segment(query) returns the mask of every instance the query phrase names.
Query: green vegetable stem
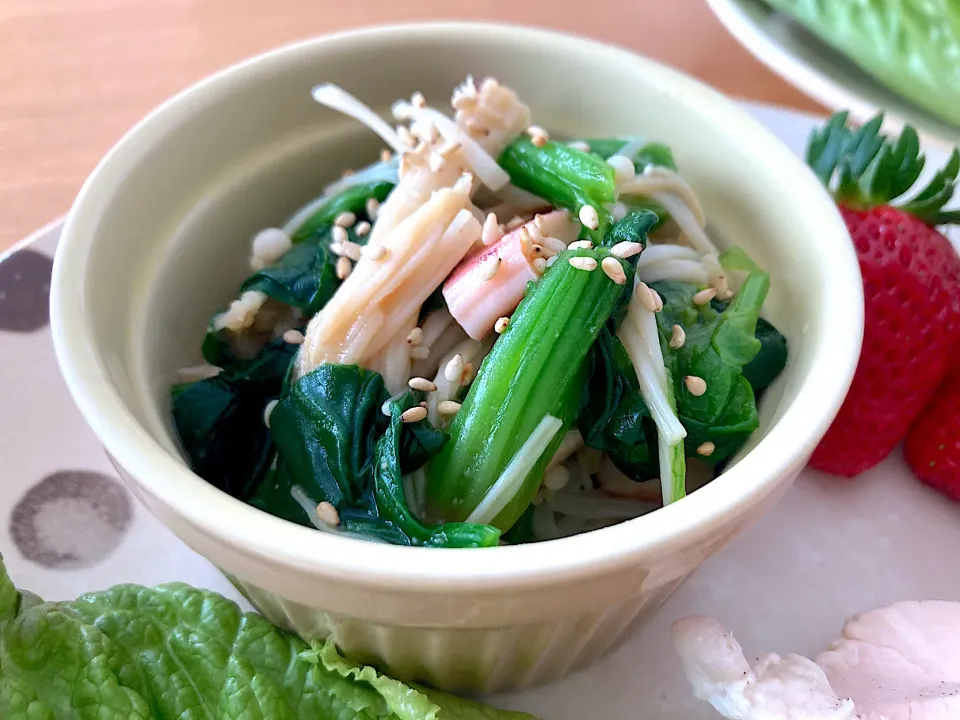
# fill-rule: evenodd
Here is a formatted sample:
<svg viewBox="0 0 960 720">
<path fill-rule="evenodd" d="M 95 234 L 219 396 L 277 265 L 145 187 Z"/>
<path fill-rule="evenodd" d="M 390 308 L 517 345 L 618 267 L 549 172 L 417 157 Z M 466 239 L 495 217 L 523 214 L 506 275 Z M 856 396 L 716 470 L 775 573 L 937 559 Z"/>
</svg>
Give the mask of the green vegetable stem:
<svg viewBox="0 0 960 720">
<path fill-rule="evenodd" d="M 477 508 L 529 436 L 548 414 L 562 420 L 562 426 L 545 448 L 518 491 L 491 523 L 504 530 L 510 529 L 532 500 L 542 479 L 544 468 L 558 447 L 566 429 L 576 421 L 585 375 L 585 361 L 592 344 L 633 284 L 633 266 L 628 262 L 618 259 L 628 279 L 625 285 L 616 285 L 599 267 L 611 254 L 606 247 L 565 251 L 529 291 L 484 362 L 450 428 L 451 440 L 428 467 L 427 506 L 429 516 L 451 520 L 464 520 Z M 656 219 L 650 212 L 628 216 L 611 228 L 608 240 L 630 239 L 642 242 Z M 575 257 L 597 264 L 590 272 L 570 264 Z"/>
<path fill-rule="evenodd" d="M 542 147 L 536 147 L 528 137 L 521 137 L 509 145 L 500 156 L 499 163 L 510 176 L 512 183 L 541 197 L 558 207 L 567 208 L 576 217 L 583 206 L 591 206 L 597 213 L 600 222 L 596 229 L 584 228 L 583 235 L 597 244 L 601 243 L 612 220 L 609 211 L 604 207 L 615 201 L 614 171 L 607 163 L 595 155 L 576 150 L 563 143 L 550 141 Z"/>
</svg>

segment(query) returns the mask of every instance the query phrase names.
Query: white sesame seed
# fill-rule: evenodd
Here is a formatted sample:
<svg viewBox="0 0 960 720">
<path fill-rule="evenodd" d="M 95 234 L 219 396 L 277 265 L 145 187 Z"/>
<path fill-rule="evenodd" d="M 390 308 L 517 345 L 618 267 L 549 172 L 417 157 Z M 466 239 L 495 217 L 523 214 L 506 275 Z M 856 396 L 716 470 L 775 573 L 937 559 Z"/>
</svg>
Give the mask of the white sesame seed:
<svg viewBox="0 0 960 720">
<path fill-rule="evenodd" d="M 361 246 L 361 254 L 375 261 L 382 260 L 387 254 L 387 248 L 381 245 L 375 246 Z"/>
<path fill-rule="evenodd" d="M 449 382 L 458 382 L 463 371 L 464 365 L 463 356 L 458 353 L 449 360 L 444 369 L 444 377 Z"/>
<path fill-rule="evenodd" d="M 593 243 L 589 240 L 578 240 L 567 245 L 567 249 L 589 249 L 593 248 Z"/>
<path fill-rule="evenodd" d="M 412 346 L 416 346 L 420 345 L 423 339 L 423 330 L 419 327 L 414 327 L 409 333 L 405 341 Z"/>
<path fill-rule="evenodd" d="M 716 288 L 711 287 L 697 292 L 693 297 L 693 303 L 697 305 L 704 305 L 713 300 L 717 293 Z"/>
<path fill-rule="evenodd" d="M 499 241 L 502 237 L 502 233 L 500 229 L 496 215 L 493 213 L 488 213 L 485 219 L 482 230 L 481 239 L 483 245 L 489 246 Z"/>
<path fill-rule="evenodd" d="M 531 142 L 534 146 L 538 148 L 542 148 L 546 145 L 549 140 L 548 136 L 539 134 L 535 134 L 531 136 Z"/>
<path fill-rule="evenodd" d="M 654 307 L 653 312 L 658 313 L 662 311 L 663 307 L 663 301 L 660 295 L 654 290 L 650 287 L 649 291 Z"/>
<path fill-rule="evenodd" d="M 417 143 L 414 137 L 407 126 L 403 125 L 396 126 L 396 131 L 402 144 L 413 148 Z"/>
<path fill-rule="evenodd" d="M 464 364 L 460 377 L 459 384 L 463 386 L 469 385 L 475 377 L 474 366 L 470 361 Z"/>
<path fill-rule="evenodd" d="M 605 274 L 615 283 L 619 285 L 624 285 L 627 279 L 625 272 L 619 260 L 610 256 L 606 256 L 601 262 L 601 267 Z"/>
<path fill-rule="evenodd" d="M 514 230 L 519 227 L 525 224 L 525 219 L 519 216 L 515 216 L 507 223 L 506 228 L 508 230 Z"/>
<path fill-rule="evenodd" d="M 331 231 L 331 235 L 333 242 L 341 244 L 348 241 L 349 239 L 348 233 L 344 227 L 337 225 L 335 225 Z"/>
<path fill-rule="evenodd" d="M 356 221 L 356 216 L 353 212 L 348 211 L 338 214 L 334 221 L 334 225 L 344 228 L 352 227 Z"/>
<path fill-rule="evenodd" d="M 304 342 L 305 338 L 304 334 L 298 330 L 294 329 L 290 329 L 284 332 L 283 337 L 284 342 L 291 344 L 301 344 Z"/>
<path fill-rule="evenodd" d="M 438 172 L 443 166 L 445 162 L 445 158 L 437 152 L 431 152 L 429 159 L 429 166 L 432 172 Z"/>
<path fill-rule="evenodd" d="M 401 418 L 404 423 L 409 423 L 421 421 L 427 417 L 427 409 L 419 406 L 415 406 L 406 410 L 401 414 Z"/>
<path fill-rule="evenodd" d="M 411 100 L 411 104 L 420 109 L 425 108 L 427 104 L 424 96 L 422 92 L 418 91 L 413 93 Z"/>
<path fill-rule="evenodd" d="M 326 525 L 335 527 L 340 524 L 340 519 L 338 511 L 334 505 L 327 501 L 323 501 L 318 504 L 316 510 L 318 518 Z"/>
<path fill-rule="evenodd" d="M 556 238 L 548 236 L 544 236 L 542 243 L 548 254 L 553 255 L 559 254 L 567 249 L 566 243 Z"/>
<path fill-rule="evenodd" d="M 638 282 L 635 288 L 635 295 L 644 308 L 650 312 L 657 312 L 657 301 L 654 297 L 655 294 L 653 290 L 643 282 Z"/>
<path fill-rule="evenodd" d="M 621 155 L 614 155 L 607 158 L 607 163 L 614 171 L 615 183 L 620 184 L 634 177 L 636 172 L 634 164 L 628 157 Z"/>
<path fill-rule="evenodd" d="M 428 407 L 428 403 L 425 401 L 421 401 L 417 404 L 421 407 L 426 408 Z"/>
<path fill-rule="evenodd" d="M 553 255 L 546 260 L 545 267 L 550 267 L 555 263 L 559 256 L 560 255 Z"/>
<path fill-rule="evenodd" d="M 560 490 L 567 485 L 570 475 L 569 471 L 564 465 L 560 464 L 548 471 L 545 476 L 542 484 L 549 490 L 554 491 Z"/>
<path fill-rule="evenodd" d="M 589 144 L 585 142 L 581 141 L 574 141 L 568 143 L 568 147 L 572 149 L 576 150 L 580 152 L 589 153 L 591 149 Z"/>
<path fill-rule="evenodd" d="M 697 376 L 688 376 L 690 375 L 684 377 L 684 382 L 686 387 L 691 394 L 698 397 L 703 395 L 706 391 L 707 387 L 705 380 Z"/>
<path fill-rule="evenodd" d="M 390 161 L 394 157 L 391 151 L 385 148 L 381 150 L 380 157 L 381 162 L 385 163 Z"/>
<path fill-rule="evenodd" d="M 266 267 L 266 264 L 262 258 L 258 256 L 253 256 L 250 261 L 250 267 L 254 272 L 258 272 Z"/>
<path fill-rule="evenodd" d="M 425 346 L 419 345 L 412 348 L 410 354 L 411 358 L 418 360 L 424 360 L 428 358 L 430 353 L 430 349 Z"/>
<path fill-rule="evenodd" d="M 431 392 L 436 391 L 437 387 L 435 383 L 427 378 L 419 377 L 412 377 L 408 382 L 409 387 L 414 390 L 425 392 Z"/>
<path fill-rule="evenodd" d="M 533 242 L 531 237 L 525 226 L 522 226 L 519 231 L 519 237 L 521 248 L 521 250 L 525 256 L 531 255 L 533 251 Z"/>
<path fill-rule="evenodd" d="M 438 412 L 443 415 L 452 415 L 457 413 L 461 408 L 461 404 L 451 400 L 445 400 L 438 403 L 437 408 Z"/>
<path fill-rule="evenodd" d="M 531 136 L 539 135 L 544 136 L 549 136 L 547 130 L 540 126 L 536 125 L 531 125 L 527 128 L 526 133 Z"/>
<path fill-rule="evenodd" d="M 482 281 L 488 281 L 493 279 L 500 269 L 502 262 L 501 258 L 497 257 L 492 259 L 485 259 L 480 261 L 480 276 Z"/>
<path fill-rule="evenodd" d="M 685 332 L 680 325 L 675 324 L 672 328 L 672 333 L 668 344 L 671 349 L 678 349 L 684 346 L 686 337 Z"/>
<path fill-rule="evenodd" d="M 358 237 L 362 237 L 367 235 L 371 229 L 371 224 L 367 221 L 361 221 L 356 225 L 354 229 L 355 233 Z"/>
<path fill-rule="evenodd" d="M 596 269 L 598 264 L 594 258 L 588 257 L 582 257 L 576 256 L 569 258 L 568 262 L 571 266 L 577 269 L 588 271 L 592 271 Z"/>
<path fill-rule="evenodd" d="M 548 259 L 541 257 L 535 259 L 532 264 L 535 270 L 540 274 L 542 274 L 548 266 Z M 557 256 L 552 256 L 551 259 L 555 258 Z"/>
<path fill-rule="evenodd" d="M 613 256 L 625 259 L 636 255 L 643 251 L 643 244 L 638 242 L 625 241 L 616 244 L 612 247 L 610 252 Z"/>
<path fill-rule="evenodd" d="M 362 246 L 354 242 L 348 240 L 340 244 L 342 255 L 354 261 L 359 261 L 362 255 Z"/>
<path fill-rule="evenodd" d="M 270 429 L 270 422 L 272 414 L 278 403 L 278 399 L 275 399 L 270 401 L 265 405 L 263 415 L 263 420 L 266 427 Z"/>
<path fill-rule="evenodd" d="M 501 334 L 506 331 L 509 325 L 510 321 L 510 317 L 503 316 L 498 319 L 495 324 L 494 329 L 497 334 Z"/>
<path fill-rule="evenodd" d="M 716 448 L 715 444 L 711 441 L 707 441 L 702 444 L 697 448 L 696 452 L 700 455 L 706 457 L 712 455 Z"/>
<path fill-rule="evenodd" d="M 291 249 L 293 244 L 289 235 L 280 228 L 266 228 L 255 235 L 252 244 L 252 252 L 255 257 L 259 257 L 265 264 L 269 264 L 279 259 Z"/>
<path fill-rule="evenodd" d="M 579 219 L 582 224 L 590 229 L 594 230 L 599 227 L 599 217 L 596 209 L 589 205 L 584 205 L 579 209 L 578 214 Z"/>
<path fill-rule="evenodd" d="M 536 219 L 532 221 L 525 223 L 524 227 L 534 242 L 539 244 L 543 244 L 544 238 Z"/>
<path fill-rule="evenodd" d="M 378 200 L 374 197 L 371 197 L 366 200 L 365 207 L 366 213 L 370 220 L 375 220 L 379 214 L 380 204 Z"/>
<path fill-rule="evenodd" d="M 348 257 L 340 257 L 336 263 L 335 272 L 338 279 L 343 280 L 347 278 L 352 273 L 352 263 Z"/>
</svg>

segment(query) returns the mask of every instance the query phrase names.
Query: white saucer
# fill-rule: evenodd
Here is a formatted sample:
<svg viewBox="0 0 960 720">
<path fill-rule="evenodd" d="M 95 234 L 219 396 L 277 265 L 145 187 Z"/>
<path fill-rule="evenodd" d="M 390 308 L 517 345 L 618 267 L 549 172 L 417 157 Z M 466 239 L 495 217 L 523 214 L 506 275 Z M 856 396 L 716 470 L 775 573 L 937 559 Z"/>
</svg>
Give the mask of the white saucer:
<svg viewBox="0 0 960 720">
<path fill-rule="evenodd" d="M 805 472 L 775 509 L 720 554 L 712 558 L 627 642 L 594 666 L 552 686 L 491 700 L 551 720 L 603 719 L 704 720 L 718 717 L 709 706 L 693 699 L 669 640 L 669 625 L 677 618 L 691 614 L 710 614 L 732 628 L 749 654 L 771 651 L 817 654 L 835 637 L 847 616 L 904 599 L 960 599 L 960 574 L 946 558 L 960 543 L 960 507 L 916 482 L 898 454 L 853 482 Z M 59 221 L 39 231 L 0 260 L 0 457 L 5 463 L 0 479 L 0 550 L 15 582 L 52 600 L 127 582 L 150 584 L 179 580 L 240 598 L 222 576 L 151 517 L 121 485 L 96 440 L 76 410 L 58 373 L 45 314 L 50 262 L 61 228 Z M 799 153 L 816 119 L 778 109 L 749 106 L 750 111 Z M 930 163 L 938 164 L 945 158 L 935 151 Z"/>
</svg>

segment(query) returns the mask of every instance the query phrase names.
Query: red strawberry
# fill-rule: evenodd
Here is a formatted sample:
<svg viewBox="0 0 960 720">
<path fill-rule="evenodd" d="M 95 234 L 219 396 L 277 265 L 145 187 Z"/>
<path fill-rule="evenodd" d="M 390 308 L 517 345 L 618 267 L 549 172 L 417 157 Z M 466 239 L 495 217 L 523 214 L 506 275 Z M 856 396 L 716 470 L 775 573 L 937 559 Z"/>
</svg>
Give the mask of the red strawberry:
<svg viewBox="0 0 960 720">
<path fill-rule="evenodd" d="M 908 202 L 893 203 L 914 185 L 924 165 L 916 133 L 908 126 L 894 142 L 877 133 L 883 118 L 879 116 L 855 132 L 846 126 L 847 113 L 840 113 L 811 138 L 807 160 L 827 186 L 836 174 L 835 197 L 856 248 L 864 286 L 865 312 L 864 343 L 853 383 L 837 417 L 811 458 L 811 466 L 829 473 L 850 477 L 870 468 L 884 459 L 903 437 L 946 374 L 953 349 L 960 346 L 960 259 L 952 245 L 935 227 L 960 220 L 958 214 L 941 210 L 952 196 L 960 164 L 960 154 L 955 150 L 946 166 Z"/>
<path fill-rule="evenodd" d="M 914 474 L 922 482 L 956 500 L 960 501 L 960 372 L 955 372 L 937 391 L 929 404 L 924 408 L 908 433 L 904 448 L 906 459 Z"/>
</svg>

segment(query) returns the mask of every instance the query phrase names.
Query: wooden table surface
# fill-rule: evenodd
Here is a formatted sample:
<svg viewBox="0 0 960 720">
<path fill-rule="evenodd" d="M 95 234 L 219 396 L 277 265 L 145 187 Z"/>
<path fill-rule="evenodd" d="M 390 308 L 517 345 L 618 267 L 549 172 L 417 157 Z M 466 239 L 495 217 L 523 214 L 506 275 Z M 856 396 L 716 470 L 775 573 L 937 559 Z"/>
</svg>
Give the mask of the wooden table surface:
<svg viewBox="0 0 960 720">
<path fill-rule="evenodd" d="M 818 110 L 817 105 L 760 65 L 716 21 L 703 0 L 596 0 L 568 5 L 537 0 L 473 0 L 469 3 L 435 0 L 139 0 L 0 0 L 0 251 L 43 224 L 66 211 L 86 175 L 123 132 L 165 98 L 206 75 L 246 57 L 293 40 L 360 25 L 419 19 L 493 19 L 540 25 L 575 32 L 623 45 L 686 71 L 731 95 L 808 110 Z"/>
</svg>

